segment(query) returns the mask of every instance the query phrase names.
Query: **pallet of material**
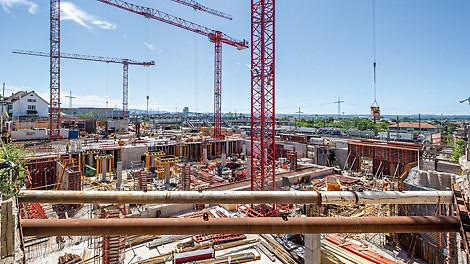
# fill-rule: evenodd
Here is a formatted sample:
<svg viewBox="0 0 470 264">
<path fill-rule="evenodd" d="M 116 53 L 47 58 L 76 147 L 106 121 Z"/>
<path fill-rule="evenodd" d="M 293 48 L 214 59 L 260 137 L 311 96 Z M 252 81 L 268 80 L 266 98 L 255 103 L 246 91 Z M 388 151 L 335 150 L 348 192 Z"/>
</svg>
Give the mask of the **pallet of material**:
<svg viewBox="0 0 470 264">
<path fill-rule="evenodd" d="M 221 257 L 213 258 L 205 260 L 194 262 L 197 264 L 219 264 L 238 263 L 243 263 L 248 262 L 255 261 L 260 259 L 260 255 L 255 255 L 255 254 L 251 252 L 247 252 L 247 253 L 234 254 Z"/>
<path fill-rule="evenodd" d="M 342 243 L 341 242 L 338 237 L 333 235 L 330 235 L 326 237 L 326 241 L 328 241 L 358 256 L 362 257 L 362 258 L 377 264 L 397 264 L 397 262 L 387 258 L 373 251 L 350 242 Z"/>
</svg>

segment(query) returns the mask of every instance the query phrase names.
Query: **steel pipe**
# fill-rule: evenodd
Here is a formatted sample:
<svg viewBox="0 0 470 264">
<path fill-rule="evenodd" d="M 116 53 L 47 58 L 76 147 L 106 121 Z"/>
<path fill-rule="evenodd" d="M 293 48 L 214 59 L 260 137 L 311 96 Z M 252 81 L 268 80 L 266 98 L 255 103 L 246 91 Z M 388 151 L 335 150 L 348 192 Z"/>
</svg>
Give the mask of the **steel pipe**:
<svg viewBox="0 0 470 264">
<path fill-rule="evenodd" d="M 19 203 L 45 203 L 68 204 L 95 204 L 114 203 L 137 204 L 193 204 L 197 203 L 214 204 L 268 204 L 272 203 L 279 204 L 317 204 L 321 205 L 334 204 L 338 205 L 355 204 L 448 204 L 452 203 L 452 191 L 412 191 L 400 192 L 396 191 L 374 192 L 333 191 L 325 192 L 303 191 L 204 191 L 200 192 L 194 191 L 162 191 L 148 192 L 126 191 L 48 191 L 26 190 L 21 192 L 19 199 Z"/>
<path fill-rule="evenodd" d="M 399 233 L 438 232 L 459 232 L 459 218 L 448 216 L 399 216 L 397 217 L 362 217 L 354 218 L 332 217 L 306 217 L 282 219 L 278 217 L 256 218 L 218 218 L 206 220 L 199 218 L 194 219 L 186 218 L 136 218 L 114 219 L 67 219 L 21 220 L 24 236 L 80 236 L 115 235 L 173 235 L 196 234 L 257 234 L 302 233 L 306 234 L 321 233 L 382 233 L 386 232 Z"/>
</svg>

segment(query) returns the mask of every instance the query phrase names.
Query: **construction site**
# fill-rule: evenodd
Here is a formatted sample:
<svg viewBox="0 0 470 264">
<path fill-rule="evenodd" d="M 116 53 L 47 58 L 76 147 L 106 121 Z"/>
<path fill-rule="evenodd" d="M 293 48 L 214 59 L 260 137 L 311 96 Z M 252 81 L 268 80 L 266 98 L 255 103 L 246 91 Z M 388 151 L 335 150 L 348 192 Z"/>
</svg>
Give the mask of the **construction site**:
<svg viewBox="0 0 470 264">
<path fill-rule="evenodd" d="M 464 154 L 451 163 L 452 146 L 445 145 L 441 133 L 422 131 L 426 122 L 419 120 L 419 133 L 408 133 L 400 139 L 400 123 L 396 121 L 396 138 L 391 140 L 391 130 L 379 137 L 375 131 L 346 132 L 297 126 L 277 118 L 275 105 L 275 0 L 251 0 L 251 40 L 238 40 L 218 31 L 155 9 L 120 0 L 97 0 L 110 8 L 167 24 L 207 37 L 214 46 L 213 114 L 149 114 L 148 105 L 145 114 L 130 114 L 128 91 L 128 65 L 151 67 L 155 62 L 60 52 L 60 0 L 50 0 L 50 52 L 15 50 L 15 54 L 49 57 L 50 98 L 46 103 L 47 117 L 12 118 L 2 109 L 15 110 L 15 101 L 37 102 L 35 92 L 19 92 L 9 97 L 2 96 L 1 152 L 0 169 L 2 193 L 0 231 L 1 263 L 100 263 L 104 264 L 151 263 L 264 263 L 387 264 L 416 263 L 451 264 L 470 263 L 470 143 L 470 125 L 463 123 L 452 139 L 464 141 Z M 122 108 L 73 108 L 71 91 L 69 108 L 61 107 L 60 59 L 83 60 L 123 65 Z M 251 52 L 251 112 L 249 117 L 231 118 L 222 114 L 222 44 Z M 231 16 L 190 0 L 170 0 L 200 12 L 231 20 Z M 375 60 L 374 64 L 374 102 L 369 110 L 374 123 L 380 122 L 381 113 L 375 97 Z M 40 111 L 39 107 L 28 107 L 28 114 Z M 338 97 L 338 117 L 342 101 Z M 80 115 L 92 111 L 93 117 Z M 15 162 L 22 166 L 16 170 Z"/>
</svg>

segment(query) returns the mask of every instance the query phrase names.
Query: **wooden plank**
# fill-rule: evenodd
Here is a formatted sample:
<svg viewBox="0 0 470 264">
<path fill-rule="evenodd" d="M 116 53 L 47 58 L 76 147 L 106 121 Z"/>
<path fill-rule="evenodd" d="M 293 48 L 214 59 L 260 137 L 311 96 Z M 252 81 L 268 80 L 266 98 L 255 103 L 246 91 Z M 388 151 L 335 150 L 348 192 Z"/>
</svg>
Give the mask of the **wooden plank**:
<svg viewBox="0 0 470 264">
<path fill-rule="evenodd" d="M 14 248 L 15 242 L 15 236 L 14 238 L 15 229 L 13 213 L 13 205 L 11 200 L 2 202 L 1 217 L 1 257 L 3 258 L 14 254 L 15 246 Z"/>
</svg>

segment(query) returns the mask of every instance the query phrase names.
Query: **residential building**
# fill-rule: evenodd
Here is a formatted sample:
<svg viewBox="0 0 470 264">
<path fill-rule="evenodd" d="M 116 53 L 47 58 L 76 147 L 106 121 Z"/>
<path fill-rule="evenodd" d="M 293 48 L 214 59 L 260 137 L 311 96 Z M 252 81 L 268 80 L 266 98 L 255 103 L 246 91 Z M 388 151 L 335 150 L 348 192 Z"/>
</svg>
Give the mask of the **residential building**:
<svg viewBox="0 0 470 264">
<path fill-rule="evenodd" d="M 439 133 L 439 127 L 429 123 L 425 122 L 399 122 L 398 124 L 396 123 L 389 126 L 390 133 L 391 132 L 403 132 L 408 133 L 406 132 L 421 133 L 428 133 L 430 134 Z"/>
<path fill-rule="evenodd" d="M 49 103 L 33 91 L 28 92 L 26 91 L 19 91 L 9 96 L 4 98 L 0 100 L 1 106 L 1 112 L 3 116 L 7 112 L 9 116 L 14 118 L 19 117 L 48 117 L 48 111 Z"/>
</svg>

